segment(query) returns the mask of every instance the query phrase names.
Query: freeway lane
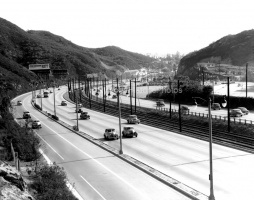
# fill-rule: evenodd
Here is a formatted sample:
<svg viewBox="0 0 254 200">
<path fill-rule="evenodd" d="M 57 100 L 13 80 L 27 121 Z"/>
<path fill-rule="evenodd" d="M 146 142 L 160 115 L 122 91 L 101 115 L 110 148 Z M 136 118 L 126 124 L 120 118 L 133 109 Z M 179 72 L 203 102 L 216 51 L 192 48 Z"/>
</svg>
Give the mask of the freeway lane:
<svg viewBox="0 0 254 200">
<path fill-rule="evenodd" d="M 131 138 L 123 139 L 123 149 L 124 153 L 136 158 L 141 161 L 155 168 L 197 190 L 209 196 L 209 181 L 208 177 L 209 171 L 209 148 L 207 142 L 191 138 L 170 132 L 165 131 L 147 126 L 142 125 L 133 125 L 139 134 L 138 138 Z M 251 200 L 254 195 L 252 188 L 254 181 L 251 177 L 252 174 L 251 169 L 254 164 L 254 159 L 253 154 L 213 144 L 214 175 L 214 186 L 216 199 L 237 199 L 242 198 Z M 88 110 L 91 116 L 91 120 L 82 120 L 79 125 L 80 129 L 98 139 L 103 140 L 103 132 L 105 128 L 112 127 L 118 129 L 118 118 Z M 75 106 L 69 102 L 67 107 L 57 106 L 60 119 L 75 126 L 76 115 L 74 112 Z M 57 105 L 63 100 L 62 95 L 66 91 L 62 90 L 57 93 L 56 97 Z M 119 150 L 119 141 L 106 141 L 104 142 Z M 52 114 L 52 103 L 50 99 L 45 99 L 45 105 Z M 122 120 L 122 126 L 127 125 L 125 120 Z M 241 186 L 241 191 L 239 191 L 239 182 Z"/>
<path fill-rule="evenodd" d="M 75 183 L 75 187 L 81 196 L 85 199 L 95 199 L 117 200 L 121 199 L 125 200 L 139 200 L 158 199 L 187 200 L 188 198 L 170 188 L 139 170 L 126 163 L 109 153 L 94 145 L 77 135 L 61 126 L 35 110 L 30 103 L 31 96 L 26 94 L 13 100 L 23 100 L 23 106 L 15 106 L 15 111 L 17 118 L 20 118 L 24 110 L 29 110 L 34 118 L 40 119 L 42 125 L 42 129 L 36 131 L 39 136 L 47 143 L 44 146 L 43 150 L 51 160 L 56 162 L 60 166 L 64 167 L 65 170 L 71 183 Z M 50 107 L 52 108 L 52 95 L 47 99 L 43 99 L 43 103 L 45 103 L 45 108 Z M 57 93 L 57 99 L 60 97 L 61 93 Z M 64 112 L 59 109 L 59 113 Z"/>
</svg>

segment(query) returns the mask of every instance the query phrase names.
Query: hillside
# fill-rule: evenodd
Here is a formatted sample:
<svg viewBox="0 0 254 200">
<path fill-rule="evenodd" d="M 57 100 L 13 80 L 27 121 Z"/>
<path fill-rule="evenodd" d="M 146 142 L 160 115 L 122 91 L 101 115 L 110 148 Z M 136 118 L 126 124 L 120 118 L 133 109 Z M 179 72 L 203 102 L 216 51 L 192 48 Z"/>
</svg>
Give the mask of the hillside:
<svg viewBox="0 0 254 200">
<path fill-rule="evenodd" d="M 81 47 L 62 37 L 51 33 L 47 31 L 35 31 L 33 30 L 25 31 L 14 24 L 4 19 L 0 18 L 0 73 L 27 80 L 35 79 L 35 75 L 27 70 L 29 64 L 38 64 L 49 63 L 52 70 L 53 69 L 67 69 L 70 75 L 70 76 L 83 75 L 101 72 L 108 75 L 115 74 L 116 70 L 123 71 L 126 69 L 136 69 L 147 66 L 155 59 L 143 55 L 123 50 L 121 48 L 112 46 L 96 49 Z"/>
<path fill-rule="evenodd" d="M 249 65 L 254 65 L 254 52 L 253 48 L 254 42 L 254 30 L 248 30 L 235 35 L 229 35 L 224 37 L 204 48 L 198 51 L 193 52 L 187 55 L 182 58 L 178 67 L 178 72 L 176 73 L 183 75 L 188 76 L 192 79 L 195 79 L 197 74 L 197 70 L 195 70 L 195 66 L 197 69 L 197 62 L 208 62 L 226 64 L 234 65 L 239 66 L 245 66 L 248 61 Z"/>
</svg>

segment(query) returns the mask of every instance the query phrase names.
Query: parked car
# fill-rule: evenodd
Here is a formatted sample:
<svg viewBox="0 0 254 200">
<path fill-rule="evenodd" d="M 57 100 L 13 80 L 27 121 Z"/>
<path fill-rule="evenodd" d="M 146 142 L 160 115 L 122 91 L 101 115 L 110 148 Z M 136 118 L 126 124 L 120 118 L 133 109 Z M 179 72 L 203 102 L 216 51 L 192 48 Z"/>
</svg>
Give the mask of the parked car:
<svg viewBox="0 0 254 200">
<path fill-rule="evenodd" d="M 242 111 L 239 109 L 232 109 L 230 112 L 230 116 L 233 117 L 242 117 L 243 115 Z"/>
<path fill-rule="evenodd" d="M 19 106 L 22 105 L 22 101 L 18 100 L 20 101 L 17 101 L 17 105 Z"/>
<path fill-rule="evenodd" d="M 50 93 L 54 93 L 51 91 L 50 89 Z"/>
<path fill-rule="evenodd" d="M 133 127 L 124 127 L 122 133 L 123 137 L 135 137 L 133 136 L 137 137 L 138 135 L 138 134 Z"/>
<path fill-rule="evenodd" d="M 140 122 L 140 121 L 137 117 L 137 115 L 129 115 L 128 119 L 127 117 L 127 122 L 128 124 L 132 123 L 137 124 L 135 123 L 139 124 Z"/>
<path fill-rule="evenodd" d="M 42 98 L 42 95 L 41 94 L 37 94 L 37 98 Z"/>
<path fill-rule="evenodd" d="M 112 99 L 116 99 L 117 97 L 118 96 L 114 94 L 113 96 L 112 94 Z"/>
<path fill-rule="evenodd" d="M 30 112 L 28 111 L 24 111 L 23 114 L 23 119 L 27 119 L 31 118 Z"/>
<path fill-rule="evenodd" d="M 118 139 L 119 138 L 118 134 L 117 134 L 115 129 L 111 128 L 107 128 L 109 129 L 105 129 L 104 138 L 107 139 Z"/>
<path fill-rule="evenodd" d="M 41 128 L 41 124 L 39 120 L 34 120 L 32 123 L 32 128 L 34 129 Z"/>
<path fill-rule="evenodd" d="M 80 119 L 90 119 L 90 115 L 88 115 L 88 112 L 82 112 L 80 115 Z"/>
<path fill-rule="evenodd" d="M 165 106 L 164 100 L 162 99 L 158 99 L 160 100 L 156 101 L 156 105 L 159 107 Z"/>
<path fill-rule="evenodd" d="M 218 103 L 214 103 L 211 105 L 211 109 L 216 110 L 220 110 L 221 108 L 220 104 Z"/>
<path fill-rule="evenodd" d="M 82 103 L 78 103 L 77 106 L 79 108 L 83 107 Z"/>
<path fill-rule="evenodd" d="M 74 111 L 77 113 L 83 113 L 83 110 L 80 108 L 79 108 Z"/>
<path fill-rule="evenodd" d="M 61 104 L 61 106 L 67 106 L 67 105 L 66 101 L 62 101 Z"/>
<path fill-rule="evenodd" d="M 248 115 L 249 114 L 249 110 L 244 107 L 239 107 L 236 109 L 240 109 L 244 115 Z"/>
<path fill-rule="evenodd" d="M 190 113 L 189 112 L 189 110 L 188 106 L 183 105 L 179 108 L 181 108 L 181 113 L 186 114 Z"/>
</svg>

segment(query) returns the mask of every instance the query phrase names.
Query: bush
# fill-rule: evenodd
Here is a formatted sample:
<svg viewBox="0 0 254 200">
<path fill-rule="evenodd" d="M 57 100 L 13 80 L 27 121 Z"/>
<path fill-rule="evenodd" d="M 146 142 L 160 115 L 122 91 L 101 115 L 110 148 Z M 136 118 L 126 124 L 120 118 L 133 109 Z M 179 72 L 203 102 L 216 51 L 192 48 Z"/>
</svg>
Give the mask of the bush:
<svg viewBox="0 0 254 200">
<path fill-rule="evenodd" d="M 58 121 L 60 119 L 55 115 L 51 115 L 52 118 Z"/>
<path fill-rule="evenodd" d="M 66 174 L 62 168 L 58 166 L 54 163 L 53 165 L 49 166 L 45 165 L 37 172 L 37 176 L 36 180 L 32 183 L 31 187 L 37 191 L 36 198 L 38 200 L 52 199 L 57 200 L 78 200 L 71 192 L 67 187 L 66 185 L 66 181 L 67 179 Z"/>
</svg>

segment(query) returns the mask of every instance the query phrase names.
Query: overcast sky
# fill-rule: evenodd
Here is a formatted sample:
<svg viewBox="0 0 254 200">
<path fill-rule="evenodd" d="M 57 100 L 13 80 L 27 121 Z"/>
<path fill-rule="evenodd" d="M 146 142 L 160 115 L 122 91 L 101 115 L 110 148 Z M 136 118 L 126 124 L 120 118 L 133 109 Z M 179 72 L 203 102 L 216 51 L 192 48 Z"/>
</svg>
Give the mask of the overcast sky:
<svg viewBox="0 0 254 200">
<path fill-rule="evenodd" d="M 224 36 L 231 34 L 236 34 L 246 30 L 253 29 L 254 23 L 254 0 L 71 0 L 1 0 L 0 7 L 0 16 L 25 30 L 45 30 L 65 38 L 80 46 L 94 48 L 109 46 L 113 45 L 129 51 L 145 54 L 149 53 L 153 55 L 157 54 L 161 56 L 178 52 L 185 54 L 205 47 Z"/>
</svg>

